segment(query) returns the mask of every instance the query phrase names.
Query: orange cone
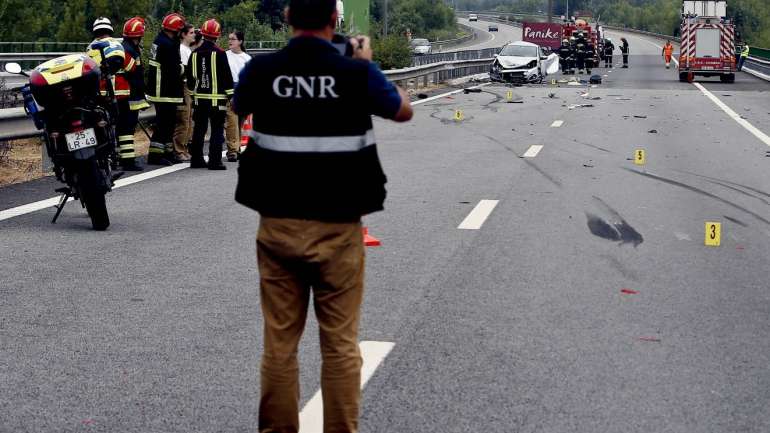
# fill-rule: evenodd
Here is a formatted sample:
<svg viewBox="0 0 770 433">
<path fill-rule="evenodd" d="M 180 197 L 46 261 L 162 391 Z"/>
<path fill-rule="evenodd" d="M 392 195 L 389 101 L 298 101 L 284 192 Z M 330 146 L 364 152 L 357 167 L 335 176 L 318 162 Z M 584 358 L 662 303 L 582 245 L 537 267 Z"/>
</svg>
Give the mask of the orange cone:
<svg viewBox="0 0 770 433">
<path fill-rule="evenodd" d="M 363 233 L 365 246 L 381 246 L 381 242 L 376 238 L 368 234 L 368 228 L 364 227 L 362 230 Z"/>
<path fill-rule="evenodd" d="M 249 137 L 249 133 L 252 129 L 252 116 L 250 113 L 246 118 L 243 124 L 242 129 L 242 134 L 240 148 L 240 152 L 243 152 L 248 144 Z"/>
</svg>

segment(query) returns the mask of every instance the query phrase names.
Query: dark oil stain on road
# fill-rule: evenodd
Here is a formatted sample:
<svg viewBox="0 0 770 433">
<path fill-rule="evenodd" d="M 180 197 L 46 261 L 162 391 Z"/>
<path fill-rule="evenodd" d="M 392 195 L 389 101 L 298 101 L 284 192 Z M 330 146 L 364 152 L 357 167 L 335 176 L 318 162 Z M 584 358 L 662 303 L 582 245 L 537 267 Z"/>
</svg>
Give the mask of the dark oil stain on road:
<svg viewBox="0 0 770 433">
<path fill-rule="evenodd" d="M 590 213 L 586 213 L 588 228 L 593 235 L 612 241 L 619 241 L 621 245 L 628 243 L 632 243 L 635 247 L 643 242 L 643 236 L 638 232 L 624 220 L 617 222 L 611 224 L 600 217 Z"/>
</svg>

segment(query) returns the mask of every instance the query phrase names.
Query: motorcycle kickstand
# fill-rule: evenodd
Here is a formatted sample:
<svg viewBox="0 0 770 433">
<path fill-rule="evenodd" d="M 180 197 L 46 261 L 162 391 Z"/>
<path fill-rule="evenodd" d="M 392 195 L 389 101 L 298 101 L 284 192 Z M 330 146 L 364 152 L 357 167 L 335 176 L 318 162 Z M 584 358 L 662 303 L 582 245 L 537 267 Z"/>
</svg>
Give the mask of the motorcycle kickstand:
<svg viewBox="0 0 770 433">
<path fill-rule="evenodd" d="M 59 204 L 55 206 L 57 210 L 51 222 L 53 224 L 55 224 L 62 211 L 68 200 L 71 196 L 71 192 L 68 188 L 67 190 L 62 192 L 62 196 L 60 199 Z"/>
</svg>

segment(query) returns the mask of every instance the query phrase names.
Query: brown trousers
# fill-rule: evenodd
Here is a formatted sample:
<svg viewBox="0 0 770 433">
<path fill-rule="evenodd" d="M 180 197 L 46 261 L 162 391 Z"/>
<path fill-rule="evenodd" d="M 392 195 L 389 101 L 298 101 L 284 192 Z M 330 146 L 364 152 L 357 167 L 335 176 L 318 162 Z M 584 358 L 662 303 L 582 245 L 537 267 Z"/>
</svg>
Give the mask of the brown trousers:
<svg viewBox="0 0 770 433">
<path fill-rule="evenodd" d="M 225 121 L 225 132 L 227 148 L 227 155 L 237 155 L 240 149 L 241 131 L 241 122 L 238 115 L 232 110 L 232 101 L 229 101 L 227 105 L 227 111 Z"/>
<path fill-rule="evenodd" d="M 185 85 L 184 92 L 184 104 L 177 106 L 176 117 L 176 124 L 173 136 L 173 151 L 175 155 L 189 157 L 188 143 L 190 142 L 192 135 L 192 111 L 191 107 L 192 103 L 192 93 Z"/>
<path fill-rule="evenodd" d="M 323 404 L 324 433 L 357 433 L 360 401 L 360 373 L 362 362 L 357 339 L 364 280 L 364 248 L 361 223 L 330 223 L 317 221 L 279 218 L 261 218 L 257 241 L 257 254 L 260 279 L 260 294 L 264 323 L 264 350 L 261 367 L 261 397 L 259 409 L 259 433 L 297 433 L 299 429 L 299 392 L 297 350 L 305 325 L 311 291 L 314 308 L 319 326 L 322 360 L 321 385 Z"/>
</svg>

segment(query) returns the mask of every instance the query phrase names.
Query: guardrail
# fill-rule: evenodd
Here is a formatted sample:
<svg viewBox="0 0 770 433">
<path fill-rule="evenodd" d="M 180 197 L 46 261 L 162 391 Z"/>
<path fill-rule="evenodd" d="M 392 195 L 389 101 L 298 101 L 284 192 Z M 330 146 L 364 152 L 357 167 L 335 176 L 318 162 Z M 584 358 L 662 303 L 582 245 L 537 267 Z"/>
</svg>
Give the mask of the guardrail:
<svg viewBox="0 0 770 433">
<path fill-rule="evenodd" d="M 404 87 L 408 87 L 410 83 L 426 85 L 430 83 L 437 84 L 448 80 L 470 75 L 487 72 L 492 61 L 499 48 L 492 48 L 479 50 L 468 50 L 430 55 L 431 59 L 426 59 L 426 63 L 402 69 L 384 71 L 385 75 L 391 80 L 400 84 Z M 0 109 L 0 140 L 8 140 L 38 137 L 42 134 L 35 127 L 31 119 L 27 117 L 23 108 Z M 154 112 L 148 110 L 140 114 L 140 119 L 147 120 L 154 118 Z"/>
</svg>

